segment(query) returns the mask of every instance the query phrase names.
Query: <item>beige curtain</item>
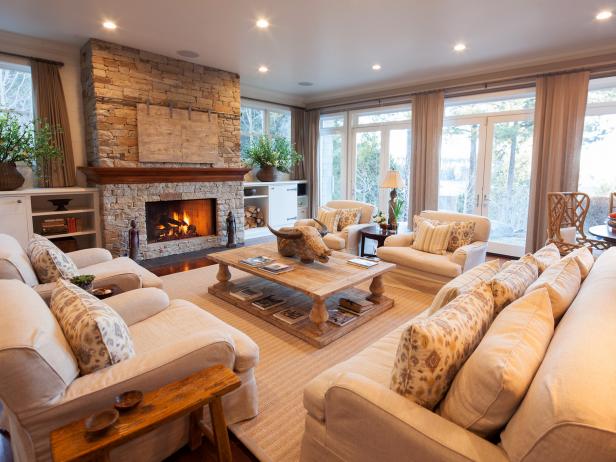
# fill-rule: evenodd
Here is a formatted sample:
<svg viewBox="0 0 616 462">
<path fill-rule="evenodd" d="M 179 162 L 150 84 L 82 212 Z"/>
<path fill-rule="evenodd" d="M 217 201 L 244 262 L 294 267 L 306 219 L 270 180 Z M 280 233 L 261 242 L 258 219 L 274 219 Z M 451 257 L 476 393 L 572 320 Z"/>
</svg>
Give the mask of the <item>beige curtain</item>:
<svg viewBox="0 0 616 462">
<path fill-rule="evenodd" d="M 444 91 L 439 91 L 430 93 L 415 95 L 412 102 L 413 115 L 412 120 L 412 161 L 410 185 L 409 223 L 413 216 L 426 209 L 436 209 L 438 205 L 438 180 L 439 158 L 442 133 L 444 109 Z"/>
<path fill-rule="evenodd" d="M 547 192 L 572 191 L 577 190 L 581 147 L 590 73 L 586 71 L 548 76 L 537 78 L 533 153 L 527 239 L 527 251 L 534 251 L 543 246 L 547 237 L 547 223 L 548 219 Z"/>
<path fill-rule="evenodd" d="M 31 64 L 34 101 L 36 116 L 52 125 L 59 125 L 63 129 L 54 135 L 54 143 L 62 153 L 61 157 L 45 163 L 42 167 L 42 178 L 38 178 L 43 187 L 63 187 L 75 185 L 75 168 L 67 109 L 62 85 L 59 72 L 59 66 L 55 64 L 33 60 Z"/>
<path fill-rule="evenodd" d="M 305 131 L 306 135 L 306 149 L 304 153 L 305 169 L 309 197 L 310 199 L 309 209 L 312 217 L 315 217 L 319 202 L 318 193 L 318 181 L 319 181 L 317 164 L 318 158 L 317 152 L 318 148 L 319 134 L 320 110 L 311 110 L 306 113 L 306 127 Z"/>
<path fill-rule="evenodd" d="M 301 109 L 293 109 L 291 113 L 291 140 L 294 145 L 296 150 L 304 159 L 295 165 L 291 171 L 291 179 L 296 180 L 301 180 L 306 179 L 305 171 L 306 131 L 306 126 L 305 119 L 306 111 Z"/>
</svg>

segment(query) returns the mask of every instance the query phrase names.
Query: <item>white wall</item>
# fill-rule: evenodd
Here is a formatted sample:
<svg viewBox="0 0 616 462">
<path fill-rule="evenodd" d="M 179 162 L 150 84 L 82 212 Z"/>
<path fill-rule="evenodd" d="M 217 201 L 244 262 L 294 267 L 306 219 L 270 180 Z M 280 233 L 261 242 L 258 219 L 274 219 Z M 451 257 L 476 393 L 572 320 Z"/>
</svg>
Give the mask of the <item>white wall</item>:
<svg viewBox="0 0 616 462">
<path fill-rule="evenodd" d="M 8 32 L 0 30 L 0 51 L 64 62 L 64 66 L 60 70 L 60 74 L 66 99 L 75 165 L 80 166 L 87 165 L 85 149 L 85 133 L 80 80 L 80 49 L 76 46 L 71 46 L 61 43 Z M 77 180 L 79 185 L 85 185 L 85 177 L 77 171 Z M 16 60 L 13 58 L 3 57 L 0 53 L 0 60 Z"/>
</svg>

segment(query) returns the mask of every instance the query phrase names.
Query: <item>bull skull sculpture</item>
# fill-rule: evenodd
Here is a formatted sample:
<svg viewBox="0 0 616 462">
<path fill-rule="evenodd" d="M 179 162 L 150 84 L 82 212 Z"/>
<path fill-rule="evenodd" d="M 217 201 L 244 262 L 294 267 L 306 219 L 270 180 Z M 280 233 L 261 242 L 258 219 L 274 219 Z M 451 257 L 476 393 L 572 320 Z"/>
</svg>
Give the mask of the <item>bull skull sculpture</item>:
<svg viewBox="0 0 616 462">
<path fill-rule="evenodd" d="M 312 226 L 304 226 L 286 227 L 279 230 L 275 230 L 268 225 L 268 227 L 273 234 L 277 236 L 278 252 L 285 257 L 293 257 L 297 255 L 302 263 L 312 263 L 315 259 L 325 264 L 329 259 L 331 251 L 325 244 L 322 238 L 328 233 L 327 227 L 322 223 L 315 219 L 314 221 L 319 225 L 319 229 Z"/>
</svg>

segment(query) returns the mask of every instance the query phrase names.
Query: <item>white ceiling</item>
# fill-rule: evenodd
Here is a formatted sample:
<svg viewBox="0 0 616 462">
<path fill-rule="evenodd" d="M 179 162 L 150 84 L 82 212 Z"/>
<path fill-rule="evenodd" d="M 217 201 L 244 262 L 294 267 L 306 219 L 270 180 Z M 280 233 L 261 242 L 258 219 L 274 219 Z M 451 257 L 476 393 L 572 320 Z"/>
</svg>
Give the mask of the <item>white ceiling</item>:
<svg viewBox="0 0 616 462">
<path fill-rule="evenodd" d="M 0 29 L 81 46 L 90 36 L 176 57 L 176 50 L 189 49 L 201 54 L 194 62 L 240 73 L 242 84 L 301 97 L 306 103 L 326 97 L 413 83 L 583 53 L 616 49 L 616 17 L 605 22 L 595 21 L 594 14 L 603 9 L 616 9 L 616 0 L 258 0 L 0 0 Z M 259 15 L 269 19 L 271 27 L 265 31 L 256 29 L 254 22 Z M 117 21 L 118 29 L 114 31 L 103 30 L 100 24 L 104 18 Z M 455 53 L 452 48 L 457 41 L 464 41 L 469 48 L 463 53 Z M 263 76 L 256 71 L 260 64 L 268 65 L 270 72 Z M 314 81 L 313 87 L 297 86 L 300 81 Z M 378 61 L 383 69 L 376 73 L 370 67 Z"/>
</svg>

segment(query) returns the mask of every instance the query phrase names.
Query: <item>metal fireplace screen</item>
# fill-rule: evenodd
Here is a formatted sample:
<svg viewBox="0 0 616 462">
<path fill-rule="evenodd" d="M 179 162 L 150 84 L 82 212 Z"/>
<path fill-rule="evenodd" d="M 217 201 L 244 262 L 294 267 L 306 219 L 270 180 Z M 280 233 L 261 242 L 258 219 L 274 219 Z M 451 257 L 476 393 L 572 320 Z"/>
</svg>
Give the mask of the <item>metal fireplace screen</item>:
<svg viewBox="0 0 616 462">
<path fill-rule="evenodd" d="M 194 199 L 192 200 L 180 200 L 149 202 L 145 203 L 147 239 L 148 243 L 163 242 L 216 234 L 216 199 Z"/>
</svg>

